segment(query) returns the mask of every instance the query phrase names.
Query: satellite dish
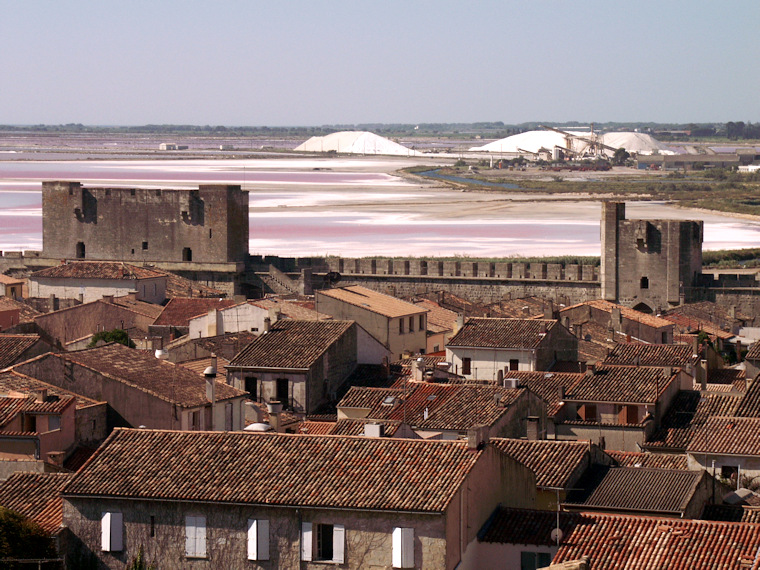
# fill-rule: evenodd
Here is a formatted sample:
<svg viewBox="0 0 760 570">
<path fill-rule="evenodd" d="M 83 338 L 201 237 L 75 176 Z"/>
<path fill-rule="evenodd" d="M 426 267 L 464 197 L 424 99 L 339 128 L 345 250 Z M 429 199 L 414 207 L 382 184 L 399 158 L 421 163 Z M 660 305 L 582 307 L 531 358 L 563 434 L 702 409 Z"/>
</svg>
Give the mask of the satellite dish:
<svg viewBox="0 0 760 570">
<path fill-rule="evenodd" d="M 323 278 L 325 285 L 331 286 L 341 281 L 342 277 L 340 273 L 333 271 L 329 271 Z"/>
<path fill-rule="evenodd" d="M 562 540 L 563 536 L 563 532 L 560 528 L 556 528 L 551 531 L 551 539 L 553 542 L 558 543 Z"/>
</svg>

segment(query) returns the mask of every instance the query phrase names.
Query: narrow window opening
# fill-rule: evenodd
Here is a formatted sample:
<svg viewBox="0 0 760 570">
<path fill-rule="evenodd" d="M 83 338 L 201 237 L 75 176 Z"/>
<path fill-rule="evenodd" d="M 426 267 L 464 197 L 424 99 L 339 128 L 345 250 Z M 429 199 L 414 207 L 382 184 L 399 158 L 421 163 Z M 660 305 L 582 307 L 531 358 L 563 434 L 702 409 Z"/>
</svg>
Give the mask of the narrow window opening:
<svg viewBox="0 0 760 570">
<path fill-rule="evenodd" d="M 209 237 L 211 240 L 212 236 L 212 230 L 210 227 L 209 232 Z"/>
<path fill-rule="evenodd" d="M 147 241 L 143 241 L 142 244 L 142 250 L 148 250 L 148 243 Z"/>
<path fill-rule="evenodd" d="M 76 245 L 76 258 L 79 259 L 84 259 L 86 254 L 85 244 L 82 242 L 78 242 Z"/>
<path fill-rule="evenodd" d="M 640 282 L 640 288 L 643 289 L 648 289 L 649 287 L 649 282 L 648 277 L 642 276 Z"/>
<path fill-rule="evenodd" d="M 187 262 L 192 261 L 192 252 L 191 248 L 187 247 L 184 247 L 182 253 L 182 260 Z"/>
<path fill-rule="evenodd" d="M 150 537 L 155 537 L 155 516 L 151 515 L 150 518 Z"/>
<path fill-rule="evenodd" d="M 465 357 L 462 361 L 462 373 L 463 375 L 467 375 L 471 374 L 471 358 Z"/>
<path fill-rule="evenodd" d="M 135 196 L 136 194 L 136 190 L 134 189 L 130 189 L 130 194 L 131 196 Z"/>
<path fill-rule="evenodd" d="M 317 526 L 317 560 L 326 560 L 333 561 L 333 525 L 321 524 Z"/>
</svg>

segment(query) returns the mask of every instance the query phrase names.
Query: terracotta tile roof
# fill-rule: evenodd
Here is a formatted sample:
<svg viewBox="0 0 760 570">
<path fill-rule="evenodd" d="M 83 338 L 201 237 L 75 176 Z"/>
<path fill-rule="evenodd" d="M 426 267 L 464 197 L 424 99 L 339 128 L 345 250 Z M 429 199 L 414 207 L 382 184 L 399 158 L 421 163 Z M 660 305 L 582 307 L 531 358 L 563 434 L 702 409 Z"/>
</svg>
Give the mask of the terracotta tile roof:
<svg viewBox="0 0 760 570">
<path fill-rule="evenodd" d="M 633 366 L 607 366 L 603 365 L 587 371 L 585 375 L 570 390 L 566 390 L 566 400 L 580 402 L 611 402 L 623 404 L 653 404 L 665 390 L 677 377 L 676 373 L 667 377 L 662 368 L 655 367 Z"/>
<path fill-rule="evenodd" d="M 556 320 L 533 319 L 507 319 L 471 318 L 464 325 L 447 343 L 447 347 L 519 348 L 528 349 L 534 349 L 543 341 L 545 334 L 551 331 L 557 324 Z"/>
<path fill-rule="evenodd" d="M 760 417 L 760 381 L 756 380 L 750 384 L 736 409 L 734 414 L 725 413 L 720 415 L 735 415 L 739 417 Z"/>
<path fill-rule="evenodd" d="M 40 339 L 39 335 L 29 334 L 31 335 L 0 334 L 0 369 L 5 368 L 11 365 L 27 350 L 36 344 Z"/>
<path fill-rule="evenodd" d="M 37 271 L 31 274 L 30 279 L 43 278 L 93 279 L 130 280 L 136 280 L 157 278 L 163 276 L 163 273 L 146 268 L 119 262 L 97 261 L 74 261 Z"/>
<path fill-rule="evenodd" d="M 219 298 L 226 297 L 226 293 L 222 291 L 208 286 L 198 281 L 191 280 L 170 272 L 153 269 L 156 271 L 165 274 L 167 278 L 166 291 L 167 298 L 189 297 L 196 298 Z"/>
<path fill-rule="evenodd" d="M 126 296 L 116 297 L 113 298 L 112 303 L 128 309 L 136 313 L 155 319 L 160 315 L 164 308 L 163 306 L 134 299 L 131 296 L 127 295 Z"/>
<path fill-rule="evenodd" d="M 20 413 L 35 414 L 56 414 L 60 415 L 68 406 L 74 404 L 74 398 L 69 396 L 64 397 L 60 399 L 42 402 L 37 402 L 34 396 L 24 397 L 6 397 L 0 397 L 0 428 L 4 427 Z"/>
<path fill-rule="evenodd" d="M 0 485 L 0 505 L 25 516 L 37 523 L 45 532 L 52 534 L 59 530 L 62 524 L 62 502 L 59 492 L 73 479 L 73 474 L 61 473 L 28 473 L 16 472 Z"/>
<path fill-rule="evenodd" d="M 325 421 L 303 420 L 296 431 L 296 433 L 315 435 L 329 435 L 335 427 L 336 423 L 337 422 Z"/>
<path fill-rule="evenodd" d="M 612 457 L 621 467 L 639 467 L 660 469 L 681 470 L 687 470 L 687 459 L 686 455 L 678 454 L 652 453 L 630 452 L 622 451 L 606 450 L 606 453 Z"/>
<path fill-rule="evenodd" d="M 194 372 L 199 375 L 203 375 L 206 368 L 212 365 L 212 357 L 208 357 L 197 359 L 184 361 L 176 365 L 178 365 Z M 227 372 L 225 368 L 229 363 L 227 360 L 221 357 L 217 357 L 217 362 L 216 366 L 217 370 L 217 381 L 226 384 Z"/>
<path fill-rule="evenodd" d="M 533 471 L 536 477 L 536 486 L 541 487 L 566 488 L 572 484 L 590 462 L 589 451 L 589 443 L 572 441 L 554 441 L 544 440 L 536 441 L 501 438 L 492 438 L 491 443 L 506 454 L 512 457 Z"/>
<path fill-rule="evenodd" d="M 60 398 L 71 396 L 75 399 L 77 408 L 98 404 L 96 400 L 83 396 L 18 372 L 12 369 L 0 373 L 0 395 L 6 395 L 11 392 L 27 393 L 31 394 L 32 391 L 46 390 L 49 396 L 57 396 Z"/>
<path fill-rule="evenodd" d="M 254 301 L 248 301 L 248 303 L 257 307 L 268 310 L 271 309 L 279 309 L 283 317 L 286 318 L 301 320 L 324 320 L 331 319 L 331 316 L 320 313 L 309 307 L 311 303 L 306 302 L 272 298 L 267 298 Z"/>
<path fill-rule="evenodd" d="M 630 308 L 600 299 L 583 302 L 563 309 L 559 313 L 587 305 L 591 307 L 611 314 L 613 308 L 620 308 L 622 318 L 655 328 L 669 327 L 673 323 L 657 316 L 640 312 Z"/>
<path fill-rule="evenodd" d="M 211 309 L 219 309 L 231 306 L 237 303 L 233 300 L 229 299 L 207 298 L 187 298 L 177 297 L 171 299 L 166 305 L 154 323 L 154 325 L 164 326 L 185 327 L 189 327 L 189 320 L 193 318 L 207 313 Z"/>
<path fill-rule="evenodd" d="M 2 307 L 0 310 L 6 309 L 10 310 L 15 309 L 19 309 L 19 323 L 29 323 L 34 321 L 34 318 L 43 314 L 35 309 L 24 301 L 15 300 L 8 298 L 0 298 L 0 304 Z"/>
<path fill-rule="evenodd" d="M 64 496 L 88 495 L 92 496 L 250 504 L 442 513 L 484 451 L 469 451 L 464 442 L 411 440 L 384 438 L 246 433 L 242 432 L 189 432 L 116 429 L 90 461 L 78 473 L 64 491 Z"/>
<path fill-rule="evenodd" d="M 268 331 L 255 338 L 230 361 L 230 367 L 281 368 L 308 369 L 332 345 L 340 339 L 354 325 L 353 321 L 336 320 L 318 321 L 305 321 L 287 319 L 275 322 Z"/>
<path fill-rule="evenodd" d="M 760 360 L 760 342 L 754 342 L 749 348 L 745 358 L 749 360 Z"/>
<path fill-rule="evenodd" d="M 0 284 L 6 285 L 10 285 L 23 284 L 25 279 L 16 278 L 0 273 Z"/>
<path fill-rule="evenodd" d="M 574 508 L 585 509 L 635 511 L 652 514 L 681 514 L 687 509 L 703 479 L 708 475 L 703 471 L 694 471 L 623 467 L 608 468 L 600 483 L 588 494 L 582 497 L 575 497 L 576 493 L 571 493 L 566 503 Z"/>
<path fill-rule="evenodd" d="M 557 415 L 561 407 L 559 396 L 559 388 L 564 387 L 566 393 L 572 390 L 576 383 L 580 381 L 585 375 L 584 373 L 565 373 L 534 371 L 510 371 L 504 378 L 515 378 L 519 380 L 519 384 L 527 386 L 534 393 L 547 402 L 547 413 L 550 417 Z"/>
<path fill-rule="evenodd" d="M 716 416 L 733 415 L 741 401 L 740 396 L 725 394 L 712 394 L 681 390 L 676 396 L 662 419 L 660 426 L 643 446 L 654 451 L 659 450 L 674 450 L 682 453 L 686 451 L 696 431 L 704 425 L 710 417 Z"/>
<path fill-rule="evenodd" d="M 666 315 L 678 314 L 685 315 L 697 320 L 709 322 L 715 326 L 726 330 L 730 329 L 733 325 L 739 325 L 743 321 L 749 321 L 753 317 L 741 313 L 737 311 L 733 317 L 728 311 L 721 306 L 714 302 L 708 301 L 702 301 L 700 302 L 690 303 L 675 307 L 666 311 Z"/>
<path fill-rule="evenodd" d="M 427 330 L 432 333 L 439 333 L 453 330 L 457 322 L 458 314 L 441 306 L 436 302 L 426 299 L 414 301 L 414 305 L 428 311 L 427 318 Z"/>
<path fill-rule="evenodd" d="M 381 421 L 373 420 L 351 419 L 340 419 L 334 424 L 330 432 L 331 435 L 350 436 L 360 436 L 364 435 L 365 427 L 366 424 L 378 423 L 382 425 L 385 437 L 393 437 L 400 426 L 402 422 L 395 420 L 385 420 Z"/>
<path fill-rule="evenodd" d="M 758 569 L 757 554 L 760 544 L 760 525 L 649 517 L 595 514 L 583 516 L 563 540 L 553 560 L 555 564 L 579 559 L 583 556 L 589 556 L 594 570 L 647 569 L 692 570 L 711 570 Z"/>
<path fill-rule="evenodd" d="M 618 344 L 604 361 L 604 364 L 615 365 L 667 366 L 685 367 L 693 363 L 695 357 L 691 346 L 683 345 L 658 345 L 634 343 Z"/>
<path fill-rule="evenodd" d="M 75 472 L 79 470 L 93 454 L 97 451 L 97 447 L 93 447 L 85 445 L 78 445 L 74 451 L 64 460 L 64 468 L 70 471 Z"/>
<path fill-rule="evenodd" d="M 689 453 L 696 454 L 701 453 L 727 455 L 754 456 L 760 456 L 760 418 L 711 417 L 696 432 L 687 449 Z"/>
<path fill-rule="evenodd" d="M 156 359 L 153 355 L 129 348 L 117 343 L 112 343 L 100 347 L 50 356 L 72 361 L 166 401 L 176 403 L 184 407 L 194 407 L 207 405 L 205 380 L 201 375 L 169 362 Z M 217 381 L 216 390 L 217 401 L 247 396 L 247 393 Z"/>
<path fill-rule="evenodd" d="M 427 311 L 405 301 L 372 290 L 358 285 L 354 285 L 326 290 L 320 290 L 316 294 L 326 296 L 367 310 L 391 318 L 421 314 Z"/>
<path fill-rule="evenodd" d="M 352 386 L 338 404 L 338 408 L 359 408 L 368 410 L 367 419 L 404 421 L 417 429 L 424 430 L 437 430 L 464 431 L 478 424 L 492 425 L 507 412 L 509 407 L 526 392 L 526 388 L 510 389 L 496 386 L 465 384 L 441 384 L 418 382 L 408 382 L 404 404 L 404 389 L 369 388 Z M 500 405 L 495 402 L 495 395 L 500 395 Z"/>
<path fill-rule="evenodd" d="M 557 511 L 529 510 L 498 507 L 478 535 L 479 542 L 509 544 L 555 546 L 557 541 L 551 538 L 551 533 L 557 526 Z M 568 536 L 576 525 L 583 524 L 593 524 L 594 519 L 577 513 L 560 512 L 560 526 L 564 536 Z"/>
<path fill-rule="evenodd" d="M 733 333 L 723 330 L 709 322 L 700 320 L 684 315 L 674 313 L 672 314 L 665 314 L 662 318 L 676 325 L 676 330 L 681 333 L 690 332 L 703 331 L 710 335 L 723 340 L 731 339 L 735 336 Z"/>
</svg>

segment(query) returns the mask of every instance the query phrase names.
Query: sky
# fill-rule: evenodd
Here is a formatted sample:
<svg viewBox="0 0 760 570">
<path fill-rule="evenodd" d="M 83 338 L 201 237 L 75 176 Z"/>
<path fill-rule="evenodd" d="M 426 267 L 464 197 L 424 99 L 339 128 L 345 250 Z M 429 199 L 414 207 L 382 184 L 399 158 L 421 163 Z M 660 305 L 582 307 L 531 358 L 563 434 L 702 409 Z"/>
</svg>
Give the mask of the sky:
<svg viewBox="0 0 760 570">
<path fill-rule="evenodd" d="M 760 121 L 758 64 L 760 5 L 756 0 L 572 1 L 334 0 L 226 1 L 160 0 L 123 2 L 0 0 L 0 124 L 82 124 L 95 125 L 189 124 L 237 126 L 310 126 L 342 124 L 503 121 L 509 125 L 529 121 L 563 122 L 693 122 Z"/>
</svg>

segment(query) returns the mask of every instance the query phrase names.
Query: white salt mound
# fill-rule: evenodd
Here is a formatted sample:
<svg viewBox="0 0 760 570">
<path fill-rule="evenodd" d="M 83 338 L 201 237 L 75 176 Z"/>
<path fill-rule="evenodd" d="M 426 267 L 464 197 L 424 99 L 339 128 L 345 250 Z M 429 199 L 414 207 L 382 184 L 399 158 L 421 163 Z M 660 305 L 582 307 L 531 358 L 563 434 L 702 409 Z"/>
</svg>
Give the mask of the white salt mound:
<svg viewBox="0 0 760 570">
<path fill-rule="evenodd" d="M 352 154 L 376 155 L 411 156 L 422 156 L 419 152 L 405 147 L 386 138 L 364 131 L 342 131 L 323 136 L 312 137 L 297 147 L 295 151 L 316 152 L 325 152 L 334 151 L 339 153 Z"/>
</svg>

